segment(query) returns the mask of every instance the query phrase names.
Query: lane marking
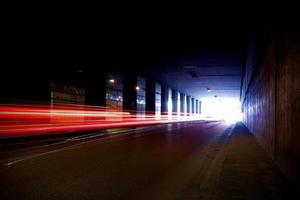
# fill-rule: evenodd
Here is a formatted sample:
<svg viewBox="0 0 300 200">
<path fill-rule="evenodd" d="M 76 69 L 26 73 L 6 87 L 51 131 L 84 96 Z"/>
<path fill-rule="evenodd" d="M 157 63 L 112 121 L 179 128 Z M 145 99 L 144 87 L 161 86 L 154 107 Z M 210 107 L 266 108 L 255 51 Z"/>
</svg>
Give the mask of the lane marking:
<svg viewBox="0 0 300 200">
<path fill-rule="evenodd" d="M 5 164 L 6 166 L 10 166 L 17 163 L 30 159 L 47 155 L 54 153 L 60 152 L 61 151 L 68 150 L 80 145 L 92 142 L 94 142 L 97 140 L 90 140 L 84 142 L 78 143 L 65 147 L 60 148 L 55 150 L 45 152 L 37 154 L 35 154 L 18 158 Z M 106 140 L 110 138 L 112 138 L 119 137 L 132 134 L 131 132 L 144 130 L 145 129 L 153 129 L 153 127 L 144 127 L 146 128 L 141 128 L 137 130 L 135 129 L 126 130 L 122 131 L 115 131 L 110 133 L 112 134 L 116 134 L 118 135 L 110 135 L 107 137 L 97 139 L 102 143 L 111 142 Z M 62 141 L 64 142 L 59 142 L 62 143 L 66 143 L 66 141 Z M 82 140 L 84 139 L 80 139 L 78 141 Z M 119 133 L 123 133 L 124 134 L 121 134 Z"/>
<path fill-rule="evenodd" d="M 152 130 L 156 128 L 162 128 L 167 126 L 170 124 L 164 124 L 166 125 L 161 125 L 145 127 L 137 129 L 132 129 L 128 130 L 111 132 L 112 135 L 108 135 L 107 137 L 103 137 L 96 140 L 90 140 L 78 143 L 73 144 L 69 146 L 60 148 L 54 150 L 41 153 L 37 154 L 30 155 L 18 158 L 5 164 L 6 166 L 10 166 L 23 161 L 51 154 L 63 151 L 72 149 L 77 146 L 84 144 L 93 142 L 101 140 L 100 141 L 101 143 L 105 143 L 112 142 L 107 140 L 107 139 L 124 136 L 133 134 L 130 132 L 137 132 L 149 129 L 148 131 Z M 175 127 L 170 130 L 166 132 L 173 131 L 180 129 L 188 128 L 192 126 L 199 125 L 199 124 L 192 123 L 192 125 L 186 124 L 182 127 Z M 138 135 L 133 137 L 139 137 L 149 135 L 149 133 L 137 133 L 142 135 L 140 136 Z M 210 126 L 206 127 L 203 127 L 204 129 L 212 127 Z M 65 141 L 61 142 L 58 143 L 68 143 Z M 82 139 L 77 139 L 77 141 L 84 140 Z M 76 140 L 76 136 L 75 139 L 73 140 Z M 211 125 L 214 126 L 216 125 Z"/>
</svg>

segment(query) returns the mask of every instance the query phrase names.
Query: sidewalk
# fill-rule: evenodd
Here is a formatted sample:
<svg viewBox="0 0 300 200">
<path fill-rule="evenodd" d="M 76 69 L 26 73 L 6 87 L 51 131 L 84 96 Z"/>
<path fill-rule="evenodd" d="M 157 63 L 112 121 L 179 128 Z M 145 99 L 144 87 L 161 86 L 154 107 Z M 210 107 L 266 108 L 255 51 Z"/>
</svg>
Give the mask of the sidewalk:
<svg viewBox="0 0 300 200">
<path fill-rule="evenodd" d="M 258 143 L 255 138 L 242 123 L 237 123 L 233 131 L 229 142 L 226 148 L 226 154 L 215 195 L 216 199 L 244 199 L 249 200 L 286 199 L 299 199 L 296 196 L 292 185 L 286 177 Z"/>
</svg>

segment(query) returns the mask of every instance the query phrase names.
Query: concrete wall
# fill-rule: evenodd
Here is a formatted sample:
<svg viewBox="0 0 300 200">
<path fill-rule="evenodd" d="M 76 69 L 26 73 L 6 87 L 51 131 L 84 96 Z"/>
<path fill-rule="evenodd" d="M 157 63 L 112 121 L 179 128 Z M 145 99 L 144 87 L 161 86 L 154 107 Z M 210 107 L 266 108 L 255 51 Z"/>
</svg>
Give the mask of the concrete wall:
<svg viewBox="0 0 300 200">
<path fill-rule="evenodd" d="M 256 136 L 258 140 L 283 171 L 300 189 L 300 92 L 300 34 L 298 29 L 292 25 L 268 26 L 261 32 L 256 35 L 249 45 L 248 57 L 243 80 L 241 98 L 243 104 L 244 118 L 245 123 L 251 132 Z"/>
</svg>

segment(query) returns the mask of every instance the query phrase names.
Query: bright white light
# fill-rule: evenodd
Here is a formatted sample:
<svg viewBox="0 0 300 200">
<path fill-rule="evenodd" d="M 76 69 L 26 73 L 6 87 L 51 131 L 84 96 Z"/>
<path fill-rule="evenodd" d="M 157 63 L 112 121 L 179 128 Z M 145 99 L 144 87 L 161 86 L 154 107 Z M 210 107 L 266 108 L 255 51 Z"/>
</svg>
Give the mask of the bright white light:
<svg viewBox="0 0 300 200">
<path fill-rule="evenodd" d="M 137 85 L 135 89 L 137 90 L 140 90 L 140 87 L 138 86 Z"/>
<path fill-rule="evenodd" d="M 224 120 L 228 123 L 234 123 L 238 121 L 242 120 L 241 106 L 239 101 L 235 98 L 207 98 L 202 101 L 202 105 L 203 117 L 208 120 Z"/>
<path fill-rule="evenodd" d="M 114 83 L 116 81 L 114 79 L 110 79 L 109 81 L 110 83 Z"/>
</svg>

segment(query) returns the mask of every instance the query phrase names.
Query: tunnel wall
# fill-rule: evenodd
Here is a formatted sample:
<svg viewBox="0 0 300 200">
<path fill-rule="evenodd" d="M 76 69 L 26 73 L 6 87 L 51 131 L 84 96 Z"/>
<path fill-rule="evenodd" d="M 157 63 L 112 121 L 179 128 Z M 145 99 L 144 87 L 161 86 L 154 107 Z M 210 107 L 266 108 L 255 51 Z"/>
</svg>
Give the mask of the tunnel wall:
<svg viewBox="0 0 300 200">
<path fill-rule="evenodd" d="M 275 27 L 269 26 L 255 36 L 249 45 L 248 56 L 243 79 L 241 97 L 244 115 L 244 122 L 257 139 L 279 166 L 286 175 L 295 183 L 297 188 L 300 189 L 300 93 L 300 37 L 299 30 L 296 26 L 290 25 L 283 25 Z"/>
</svg>

